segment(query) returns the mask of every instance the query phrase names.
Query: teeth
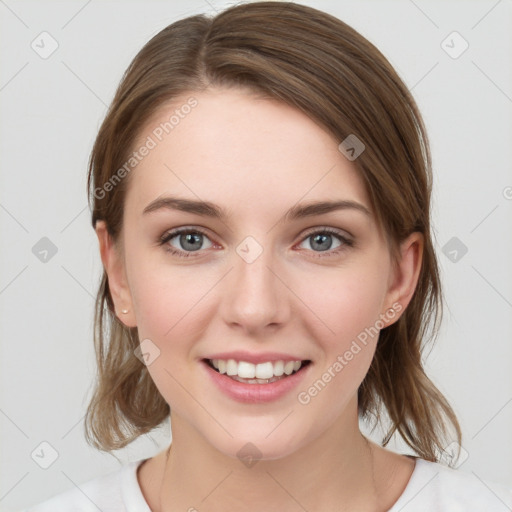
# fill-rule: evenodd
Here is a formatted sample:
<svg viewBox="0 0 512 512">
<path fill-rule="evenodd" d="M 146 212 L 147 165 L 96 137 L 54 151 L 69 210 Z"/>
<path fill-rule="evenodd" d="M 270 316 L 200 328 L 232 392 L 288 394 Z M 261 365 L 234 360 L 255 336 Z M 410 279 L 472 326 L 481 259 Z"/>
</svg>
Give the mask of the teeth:
<svg viewBox="0 0 512 512">
<path fill-rule="evenodd" d="M 228 376 L 230 376 L 237 375 L 238 369 L 238 365 L 235 360 L 231 359 L 229 359 L 226 364 L 226 372 Z"/>
<path fill-rule="evenodd" d="M 278 361 L 274 362 L 273 367 L 273 372 L 275 376 L 282 376 L 284 372 L 284 362 L 280 360 L 281 361 Z"/>
<path fill-rule="evenodd" d="M 302 361 L 287 361 L 286 363 L 282 360 L 271 362 L 267 362 L 256 364 L 244 361 L 236 361 L 233 359 L 224 360 L 220 359 L 213 359 L 210 363 L 222 374 L 227 374 L 228 376 L 237 377 L 244 379 L 254 379 L 256 383 L 258 379 L 273 379 L 273 377 L 280 377 L 284 374 L 291 375 L 294 371 L 298 371 L 302 365 Z"/>
<path fill-rule="evenodd" d="M 222 360 L 213 360 L 216 361 L 217 361 L 217 366 L 215 366 L 218 370 L 222 374 L 226 373 L 226 361 Z M 214 365 L 215 365 L 215 361 L 214 363 Z"/>
<path fill-rule="evenodd" d="M 255 377 L 259 379 L 269 379 L 276 375 L 274 375 L 273 363 L 271 362 L 267 362 L 265 363 L 261 363 L 256 365 L 255 368 Z"/>
<path fill-rule="evenodd" d="M 293 371 L 294 367 L 294 362 L 290 361 L 284 364 L 284 372 L 286 375 L 290 375 Z"/>
</svg>

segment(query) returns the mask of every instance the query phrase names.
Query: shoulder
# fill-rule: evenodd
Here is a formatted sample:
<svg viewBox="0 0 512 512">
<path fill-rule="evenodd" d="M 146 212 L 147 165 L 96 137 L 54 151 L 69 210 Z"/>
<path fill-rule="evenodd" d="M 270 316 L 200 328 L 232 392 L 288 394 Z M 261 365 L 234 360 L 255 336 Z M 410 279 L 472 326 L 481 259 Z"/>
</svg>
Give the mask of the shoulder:
<svg viewBox="0 0 512 512">
<path fill-rule="evenodd" d="M 137 478 L 137 468 L 144 460 L 139 460 L 124 465 L 119 469 L 81 484 L 19 512 L 67 512 L 71 511 L 76 512 L 115 512 L 151 512 L 143 497 Z"/>
<path fill-rule="evenodd" d="M 434 510 L 439 511 L 460 512 L 480 512 L 484 510 L 488 512 L 511 510 L 512 505 L 512 489 L 499 484 L 484 480 L 475 474 L 451 468 L 439 463 L 430 462 L 416 457 L 416 466 L 404 492 L 389 512 L 430 512 Z"/>
</svg>

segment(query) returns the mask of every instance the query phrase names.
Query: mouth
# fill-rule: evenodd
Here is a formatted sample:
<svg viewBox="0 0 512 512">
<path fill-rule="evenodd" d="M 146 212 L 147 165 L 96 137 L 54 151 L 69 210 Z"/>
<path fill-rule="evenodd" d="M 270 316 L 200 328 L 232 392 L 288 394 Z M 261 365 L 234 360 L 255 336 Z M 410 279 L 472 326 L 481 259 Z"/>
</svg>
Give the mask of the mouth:
<svg viewBox="0 0 512 512">
<path fill-rule="evenodd" d="M 245 361 L 237 361 L 233 359 L 203 359 L 202 361 L 214 371 L 235 381 L 247 384 L 270 384 L 285 379 L 302 371 L 311 364 L 311 360 L 306 360 L 284 361 L 285 360 L 269 361 L 255 364 Z"/>
</svg>

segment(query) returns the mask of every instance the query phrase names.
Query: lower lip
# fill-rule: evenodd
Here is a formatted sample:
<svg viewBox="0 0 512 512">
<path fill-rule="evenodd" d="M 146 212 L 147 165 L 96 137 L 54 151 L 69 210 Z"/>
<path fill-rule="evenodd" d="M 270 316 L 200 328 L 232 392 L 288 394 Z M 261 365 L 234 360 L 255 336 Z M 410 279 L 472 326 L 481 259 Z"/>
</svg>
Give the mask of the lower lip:
<svg viewBox="0 0 512 512">
<path fill-rule="evenodd" d="M 247 403 L 262 403 L 276 400 L 287 394 L 303 380 L 312 363 L 305 366 L 295 373 L 279 380 L 268 384 L 248 384 L 234 380 L 224 374 L 221 374 L 213 369 L 203 360 L 200 364 L 205 368 L 208 375 L 221 391 L 231 398 L 237 401 Z"/>
</svg>

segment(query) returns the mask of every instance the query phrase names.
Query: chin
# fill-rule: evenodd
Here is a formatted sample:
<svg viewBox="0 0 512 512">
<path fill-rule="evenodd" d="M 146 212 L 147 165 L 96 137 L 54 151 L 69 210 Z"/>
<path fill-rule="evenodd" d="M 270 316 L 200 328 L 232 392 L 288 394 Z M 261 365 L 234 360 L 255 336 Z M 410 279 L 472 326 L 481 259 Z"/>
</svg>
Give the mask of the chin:
<svg viewBox="0 0 512 512">
<path fill-rule="evenodd" d="M 291 455 L 304 446 L 307 442 L 303 435 L 299 436 L 299 432 L 291 432 L 287 429 L 283 428 L 281 432 L 278 432 L 279 427 L 274 431 L 271 429 L 258 429 L 252 436 L 247 432 L 255 429 L 251 428 L 244 429 L 240 428 L 236 432 L 229 429 L 233 436 L 224 435 L 220 438 L 213 439 L 208 437 L 208 442 L 219 451 L 227 456 L 239 459 L 250 467 L 251 461 L 264 460 L 276 460 L 284 458 Z"/>
</svg>

